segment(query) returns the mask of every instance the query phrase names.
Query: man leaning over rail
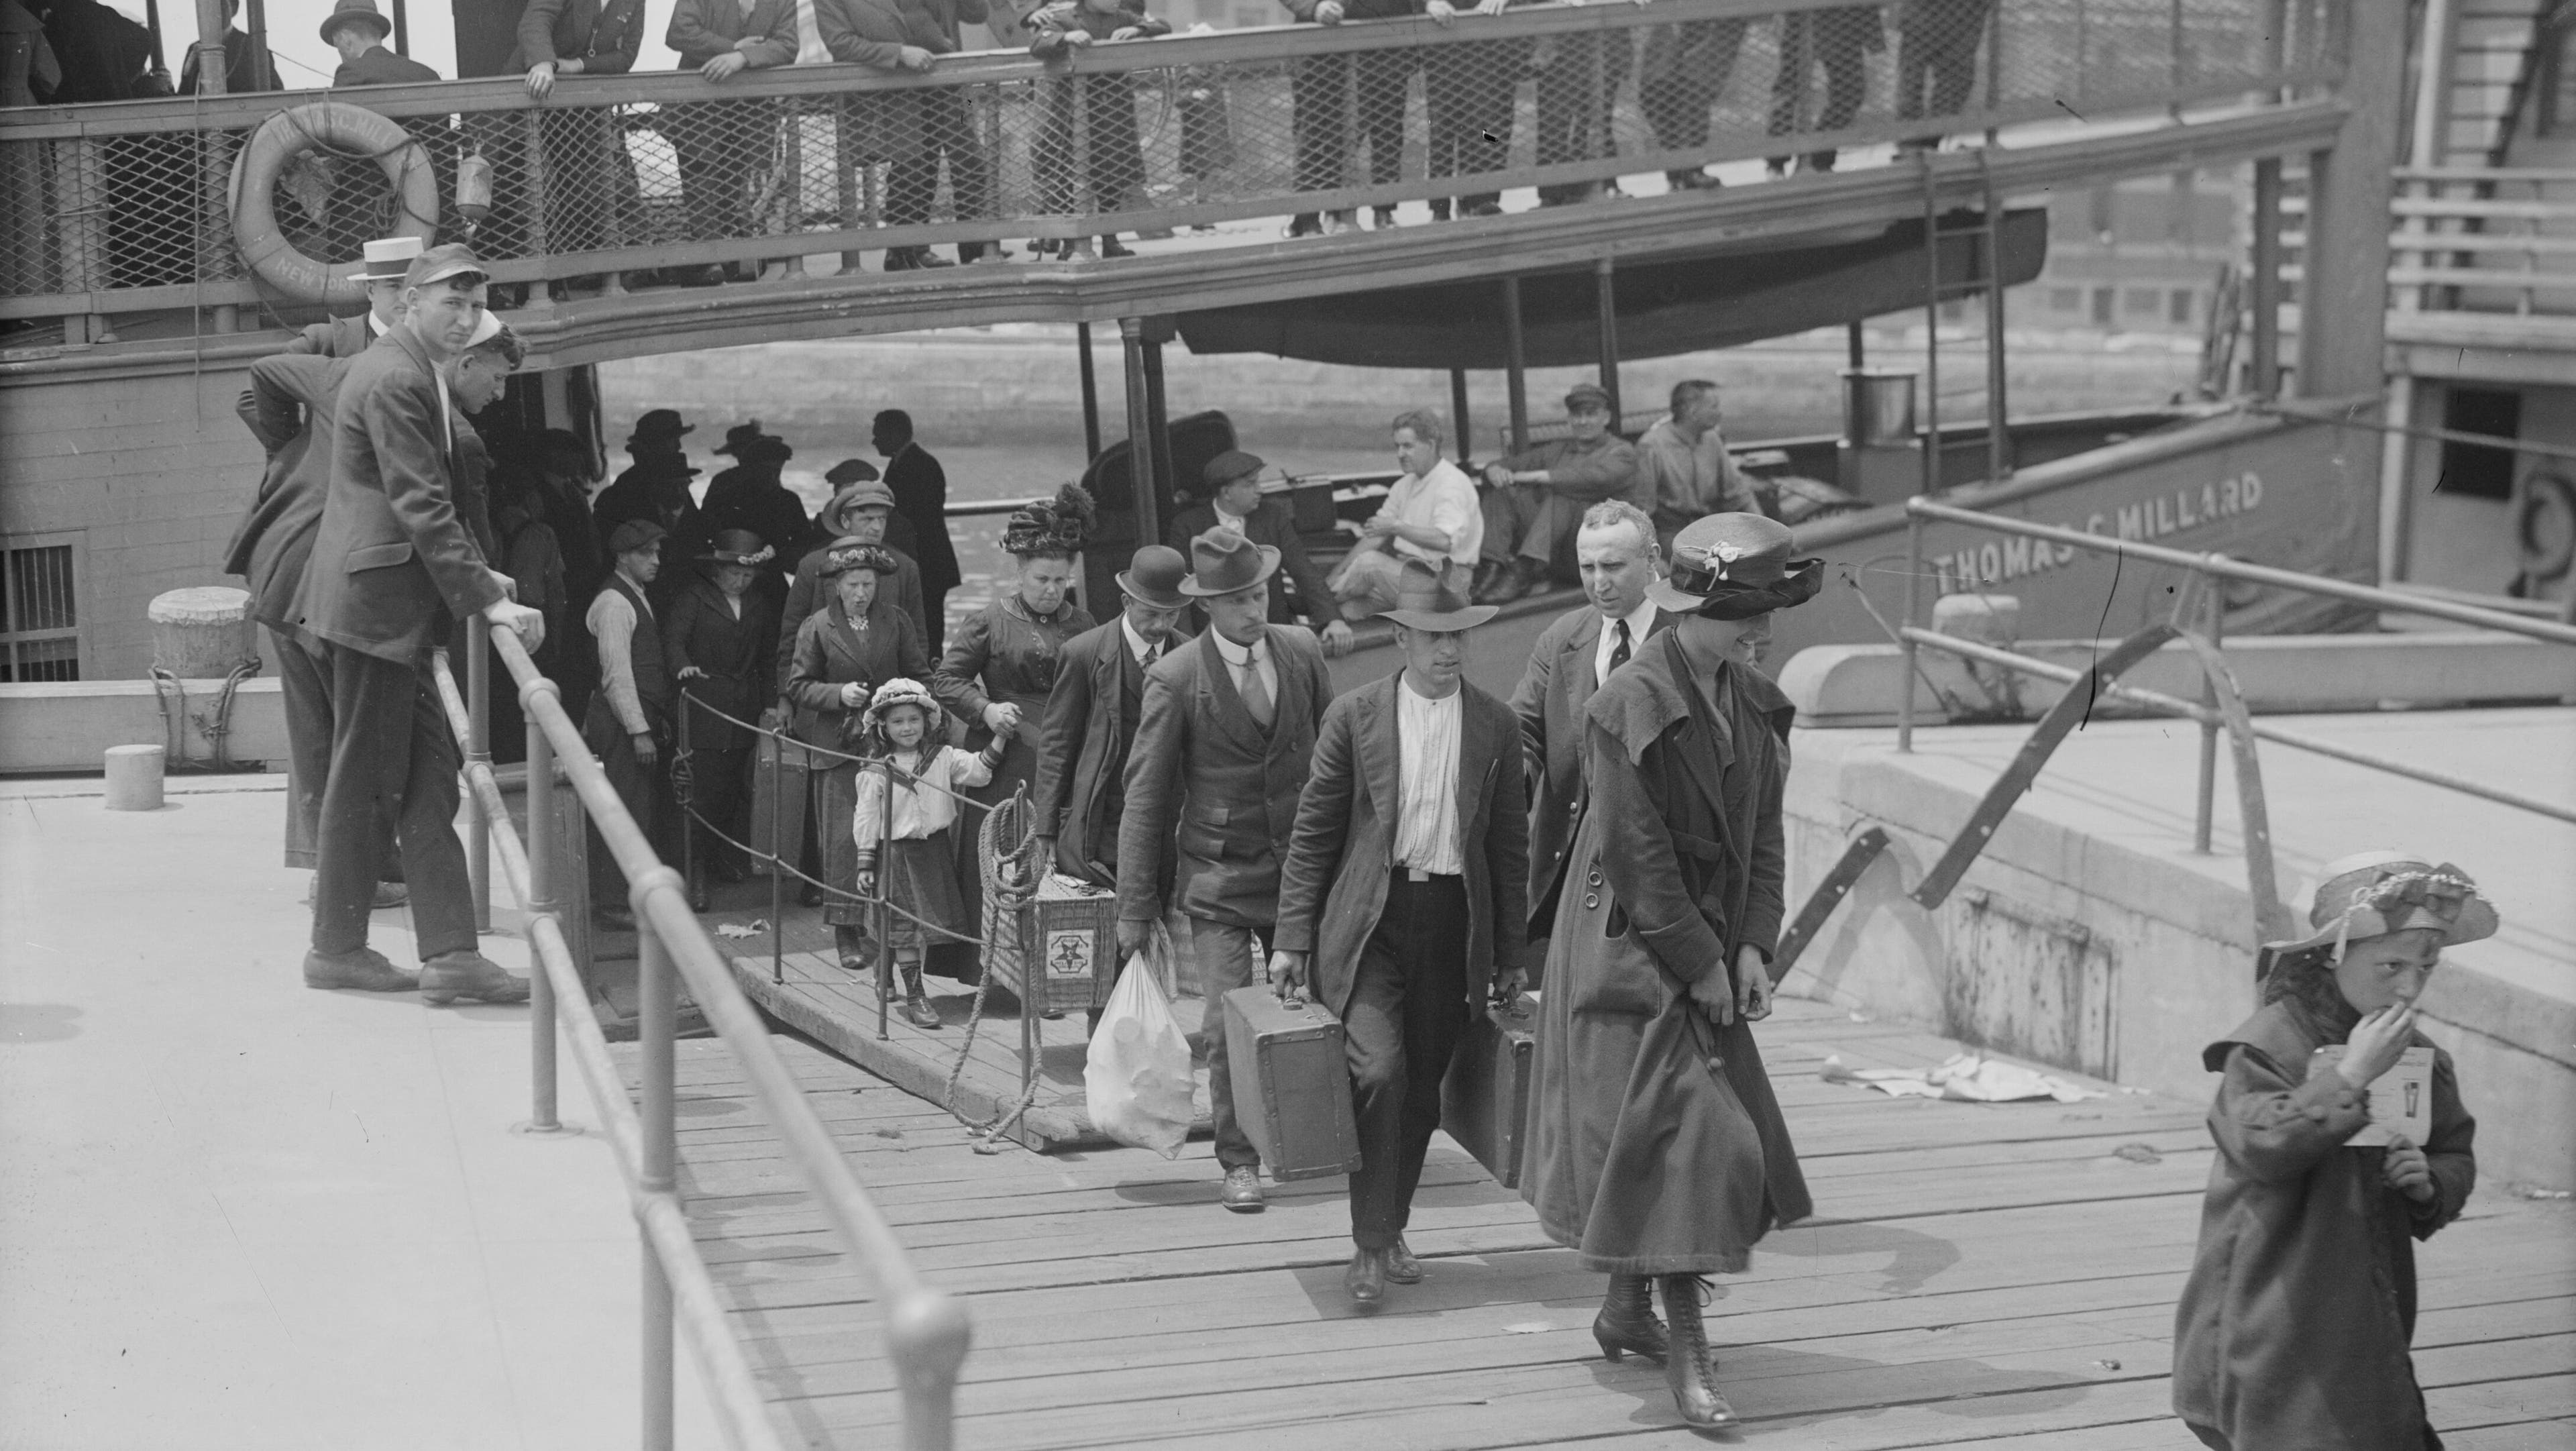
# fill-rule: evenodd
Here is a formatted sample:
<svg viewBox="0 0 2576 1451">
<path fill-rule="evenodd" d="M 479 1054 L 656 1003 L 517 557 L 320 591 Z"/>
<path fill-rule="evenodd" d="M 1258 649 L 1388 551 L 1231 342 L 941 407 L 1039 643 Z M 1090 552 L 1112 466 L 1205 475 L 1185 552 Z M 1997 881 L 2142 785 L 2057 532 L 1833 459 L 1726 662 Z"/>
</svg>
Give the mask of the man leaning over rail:
<svg viewBox="0 0 2576 1451">
<path fill-rule="evenodd" d="M 299 625 L 324 642 L 333 713 L 333 751 L 320 811 L 313 937 L 304 968 L 309 985 L 379 991 L 419 989 L 428 1004 L 525 1001 L 529 984 L 479 954 L 465 854 L 456 834 L 458 752 L 430 674 L 429 659 L 459 617 L 475 612 L 534 646 L 543 639 L 543 615 L 509 599 L 509 582 L 489 568 L 467 534 L 453 503 L 454 407 L 438 368 L 474 342 L 485 321 L 485 274 L 468 249 L 450 244 L 416 258 L 405 279 L 403 322 L 350 365 L 331 422 L 332 474 L 322 519 L 296 608 Z M 375 813 L 393 804 L 422 970 L 416 982 L 367 945 L 368 917 L 381 856 Z"/>
<path fill-rule="evenodd" d="M 667 138 L 672 146 L 693 241 L 722 241 L 742 234 L 746 228 L 745 187 L 755 168 L 768 160 L 777 125 L 772 102 L 749 100 L 666 105 L 660 109 Z M 695 70 L 708 82 L 720 84 L 745 70 L 792 65 L 798 50 L 795 0 L 756 0 L 747 7 L 736 0 L 675 0 L 664 43 L 679 55 L 683 69 Z M 680 268 L 675 279 L 686 285 L 716 285 L 724 279 L 723 267 L 712 263 Z"/>
</svg>

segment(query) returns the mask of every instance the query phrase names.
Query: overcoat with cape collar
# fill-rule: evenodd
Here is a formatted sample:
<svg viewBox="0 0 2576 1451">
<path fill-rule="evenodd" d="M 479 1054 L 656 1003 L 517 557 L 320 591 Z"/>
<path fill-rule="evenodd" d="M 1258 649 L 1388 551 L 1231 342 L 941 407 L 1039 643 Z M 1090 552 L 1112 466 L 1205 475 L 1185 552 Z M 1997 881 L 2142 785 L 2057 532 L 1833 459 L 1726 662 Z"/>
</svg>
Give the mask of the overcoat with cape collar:
<svg viewBox="0 0 2576 1451">
<path fill-rule="evenodd" d="M 1784 858 L 1781 806 L 1792 707 L 1757 670 L 1729 663 L 1716 677 L 1714 706 L 1691 680 L 1676 636 L 1661 634 L 1586 703 L 1585 795 L 1546 963 L 1522 1192 L 1553 1239 L 1578 1250 L 1586 1268 L 1623 1273 L 1703 1273 L 1744 1269 L 1751 1245 L 1776 1225 L 1805 1217 L 1813 1207 L 1749 1024 L 1717 1026 L 1687 1000 L 1688 984 L 1707 973 L 1727 974 L 1740 946 L 1770 954 L 1781 926 Z"/>
<path fill-rule="evenodd" d="M 2351 1022 L 2327 1023 L 2311 1006 L 2288 1000 L 2271 1003 L 2203 1054 L 2206 1067 L 2225 1074 L 2207 1121 L 2218 1150 L 2206 1192 L 2197 1255 L 2176 1312 L 2173 1394 L 2177 1416 L 2244 1451 L 2421 1451 L 2434 1445 L 2408 1351 L 2417 1306 L 2412 1239 L 2428 1237 L 2459 1214 L 2474 1184 L 2474 1121 L 2462 1105 L 2451 1059 L 2437 1048 L 2432 1079 L 2432 1131 L 2424 1149 L 2435 1187 L 2433 1199 L 2419 1205 L 2382 1181 L 2385 1149 L 2345 1145 L 2368 1122 L 2367 1100 L 2332 1071 L 2310 1071 L 2315 1048 L 2344 1038 Z"/>
</svg>

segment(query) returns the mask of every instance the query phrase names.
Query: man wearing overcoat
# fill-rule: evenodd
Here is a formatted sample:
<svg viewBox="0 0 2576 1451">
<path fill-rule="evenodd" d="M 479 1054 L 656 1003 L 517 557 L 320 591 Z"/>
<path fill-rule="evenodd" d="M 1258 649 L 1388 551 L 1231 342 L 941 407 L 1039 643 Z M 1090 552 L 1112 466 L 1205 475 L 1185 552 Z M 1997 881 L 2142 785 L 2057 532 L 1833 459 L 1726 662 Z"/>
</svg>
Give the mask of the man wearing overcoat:
<svg viewBox="0 0 2576 1451">
<path fill-rule="evenodd" d="M 1791 531 L 1757 514 L 1713 514 L 1680 531 L 1670 577 L 1649 586 L 1650 599 L 1679 618 L 1603 684 L 1584 707 L 1586 804 L 1574 838 L 1545 972 L 1522 1191 L 1548 1235 L 1612 1281 L 1593 1333 L 1606 1355 L 1664 1356 L 1668 1340 L 1646 1301 L 1649 1277 L 1660 1285 L 1670 1329 L 1667 1379 L 1685 1424 L 1708 1428 L 1735 1418 L 1716 1385 L 1700 1315 L 1701 1275 L 1744 1270 L 1751 1246 L 1774 1226 L 1807 1216 L 1813 1208 L 1750 1027 L 1770 1012 L 1770 959 L 1783 917 L 1782 798 L 1792 706 L 1754 666 L 1771 611 L 1811 599 L 1821 581 L 1821 561 L 1790 561 Z"/>
<path fill-rule="evenodd" d="M 1033 796 L 1037 832 L 1056 871 L 1114 889 L 1127 766 L 1139 723 L 1146 670 L 1191 638 L 1178 624 L 1190 601 L 1178 588 L 1188 572 L 1188 560 L 1167 546 L 1149 545 L 1135 552 L 1129 569 L 1115 577 L 1123 598 L 1121 615 L 1068 641 L 1059 654 L 1058 668 L 1038 734 Z"/>
<path fill-rule="evenodd" d="M 1590 507 L 1576 536 L 1577 560 L 1588 603 L 1560 618 L 1543 631 L 1511 699 L 1525 746 L 1529 812 L 1529 940 L 1544 943 L 1549 932 L 1565 860 L 1581 805 L 1584 707 L 1609 673 L 1628 662 L 1656 629 L 1672 620 L 1646 596 L 1657 566 L 1652 524 L 1644 512 L 1626 501 L 1610 500 Z"/>
<path fill-rule="evenodd" d="M 1345 1288 L 1362 1309 L 1381 1303 L 1387 1282 L 1416 1283 L 1423 1272 L 1402 1239 L 1428 1146 L 1440 1119 L 1441 1087 L 1458 1042 L 1490 998 L 1510 1002 L 1522 989 L 1526 821 L 1517 723 L 1507 706 L 1462 678 L 1470 633 L 1497 609 L 1471 605 L 1424 561 L 1408 559 L 1398 583 L 1399 605 L 1386 612 L 1405 662 L 1400 672 L 1337 698 L 1326 711 L 1281 882 L 1272 978 L 1284 996 L 1311 978 L 1315 999 L 1343 1021 L 1362 1164 L 1349 1184 L 1355 1249 Z"/>
<path fill-rule="evenodd" d="M 419 988 L 426 1003 L 525 1001 L 528 985 L 479 954 L 464 852 L 456 834 L 458 752 L 429 672 L 429 652 L 441 648 L 455 618 L 478 611 L 497 628 L 516 628 L 531 648 L 542 642 L 543 615 L 508 599 L 508 582 L 488 567 L 456 513 L 453 496 L 456 412 L 439 368 L 472 343 L 486 316 L 481 266 L 463 246 L 443 246 L 416 258 L 406 276 L 404 321 L 350 365 L 333 408 L 331 481 L 297 609 L 299 626 L 326 645 L 333 711 L 333 752 L 319 818 L 312 949 L 305 962 L 307 984 L 381 991 Z M 416 983 L 367 946 L 367 920 L 379 871 L 378 810 L 394 809 L 422 971 Z"/>
<path fill-rule="evenodd" d="M 1268 588 L 1281 554 L 1231 530 L 1213 529 L 1191 541 L 1192 572 L 1179 586 L 1206 609 L 1211 627 L 1194 645 L 1167 654 L 1147 672 L 1129 764 L 1117 856 L 1120 955 L 1133 954 L 1174 899 L 1191 921 L 1191 949 L 1207 1003 L 1204 1020 L 1217 1156 L 1225 1171 L 1220 1203 L 1244 1214 L 1263 1209 L 1256 1149 L 1237 1121 L 1224 1039 L 1223 994 L 1252 982 L 1259 963 L 1256 935 L 1273 933 L 1281 862 L 1285 858 L 1330 686 L 1321 650 L 1311 632 L 1268 623 Z M 1170 893 L 1162 885 L 1167 854 L 1176 863 Z"/>
</svg>

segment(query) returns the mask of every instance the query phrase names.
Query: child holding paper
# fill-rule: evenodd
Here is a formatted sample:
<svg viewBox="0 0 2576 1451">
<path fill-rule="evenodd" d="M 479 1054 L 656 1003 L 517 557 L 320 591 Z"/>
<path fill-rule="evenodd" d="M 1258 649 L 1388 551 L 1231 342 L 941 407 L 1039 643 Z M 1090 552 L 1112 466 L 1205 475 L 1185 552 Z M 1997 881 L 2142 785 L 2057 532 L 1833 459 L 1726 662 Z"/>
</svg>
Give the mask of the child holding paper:
<svg viewBox="0 0 2576 1451">
<path fill-rule="evenodd" d="M 2408 1356 L 2416 1306 L 2412 1244 L 2456 1218 L 2474 1186 L 2473 1120 L 2462 1106 L 2451 1059 L 2416 1031 L 2416 999 L 2444 947 L 2492 935 L 2498 916 L 2457 867 L 2381 850 L 2328 864 L 2310 910 L 2311 936 L 2274 947 L 2258 1013 L 2203 1055 L 2208 1068 L 2225 1074 L 2207 1123 L 2219 1149 L 2206 1194 L 2197 1258 L 2176 1314 L 2174 1409 L 2206 1445 L 2224 1451 L 2439 1451 Z M 2421 1143 L 2393 1130 L 2406 1102 L 2402 1082 L 2415 1083 Z M 2374 1125 L 2372 1084 L 2382 1079 L 2383 1109 Z"/>
</svg>

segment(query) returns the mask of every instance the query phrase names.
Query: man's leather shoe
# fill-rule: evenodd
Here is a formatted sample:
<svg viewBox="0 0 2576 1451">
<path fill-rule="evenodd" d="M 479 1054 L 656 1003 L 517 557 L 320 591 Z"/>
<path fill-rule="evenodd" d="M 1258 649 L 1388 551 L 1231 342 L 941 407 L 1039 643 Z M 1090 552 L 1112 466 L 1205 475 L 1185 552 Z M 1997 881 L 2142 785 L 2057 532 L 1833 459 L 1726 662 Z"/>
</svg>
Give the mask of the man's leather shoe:
<svg viewBox="0 0 2576 1451">
<path fill-rule="evenodd" d="M 808 908 L 818 908 L 824 905 L 825 895 L 822 888 L 808 881 L 801 888 L 798 894 L 798 899 L 801 905 Z"/>
<path fill-rule="evenodd" d="M 450 952 L 432 958 L 424 964 L 419 985 L 424 1003 L 439 1007 L 461 998 L 492 1004 L 526 1003 L 530 991 L 528 981 L 510 973 L 476 952 Z"/>
<path fill-rule="evenodd" d="M 1503 562 L 1491 560 L 1479 560 L 1471 577 L 1470 590 L 1471 599 L 1481 602 L 1483 595 L 1489 591 L 1506 570 Z"/>
<path fill-rule="evenodd" d="M 925 246 L 891 248 L 887 251 L 883 265 L 883 271 L 922 270 L 944 268 L 956 265 L 947 259 L 936 256 Z"/>
<path fill-rule="evenodd" d="M 1389 1277 L 1388 1268 L 1389 1251 L 1362 1247 L 1356 1251 L 1346 1272 L 1345 1285 L 1351 1300 L 1359 1307 L 1372 1309 L 1383 1302 Z"/>
<path fill-rule="evenodd" d="M 1389 1282 L 1407 1285 L 1420 1283 L 1425 1276 L 1420 1262 L 1410 1251 L 1403 1238 L 1399 1236 L 1394 1244 L 1386 1253 L 1385 1277 Z"/>
<path fill-rule="evenodd" d="M 687 891 L 688 901 L 693 913 L 704 914 L 710 911 L 711 901 L 709 889 L 704 880 L 700 879 L 689 884 Z"/>
<path fill-rule="evenodd" d="M 593 908 L 591 916 L 594 927 L 605 931 L 631 932 L 638 928 L 633 912 L 623 906 L 603 905 Z"/>
<path fill-rule="evenodd" d="M 1220 1192 L 1220 1202 L 1227 1210 L 1239 1213 L 1258 1213 L 1265 1208 L 1265 1199 L 1256 1167 L 1241 1166 L 1226 1170 Z"/>
<path fill-rule="evenodd" d="M 1518 595 L 1522 597 L 1547 592 L 1552 586 L 1547 562 L 1524 556 L 1514 561 L 1512 567 L 1518 576 L 1519 584 Z"/>
<path fill-rule="evenodd" d="M 418 980 L 394 967 L 385 957 L 371 949 L 362 948 L 347 954 L 326 954 L 316 951 L 308 952 L 303 965 L 304 981 L 309 988 L 382 992 L 414 991 L 420 985 Z"/>
<path fill-rule="evenodd" d="M 1527 576 L 1521 561 L 1516 560 L 1498 567 L 1497 572 L 1487 586 L 1473 595 L 1472 602 L 1478 605 L 1498 605 L 1512 602 L 1528 592 Z"/>
<path fill-rule="evenodd" d="M 404 906 L 408 903 L 408 884 L 401 882 L 379 882 L 374 889 L 371 901 L 371 909 L 378 910 Z"/>
</svg>

